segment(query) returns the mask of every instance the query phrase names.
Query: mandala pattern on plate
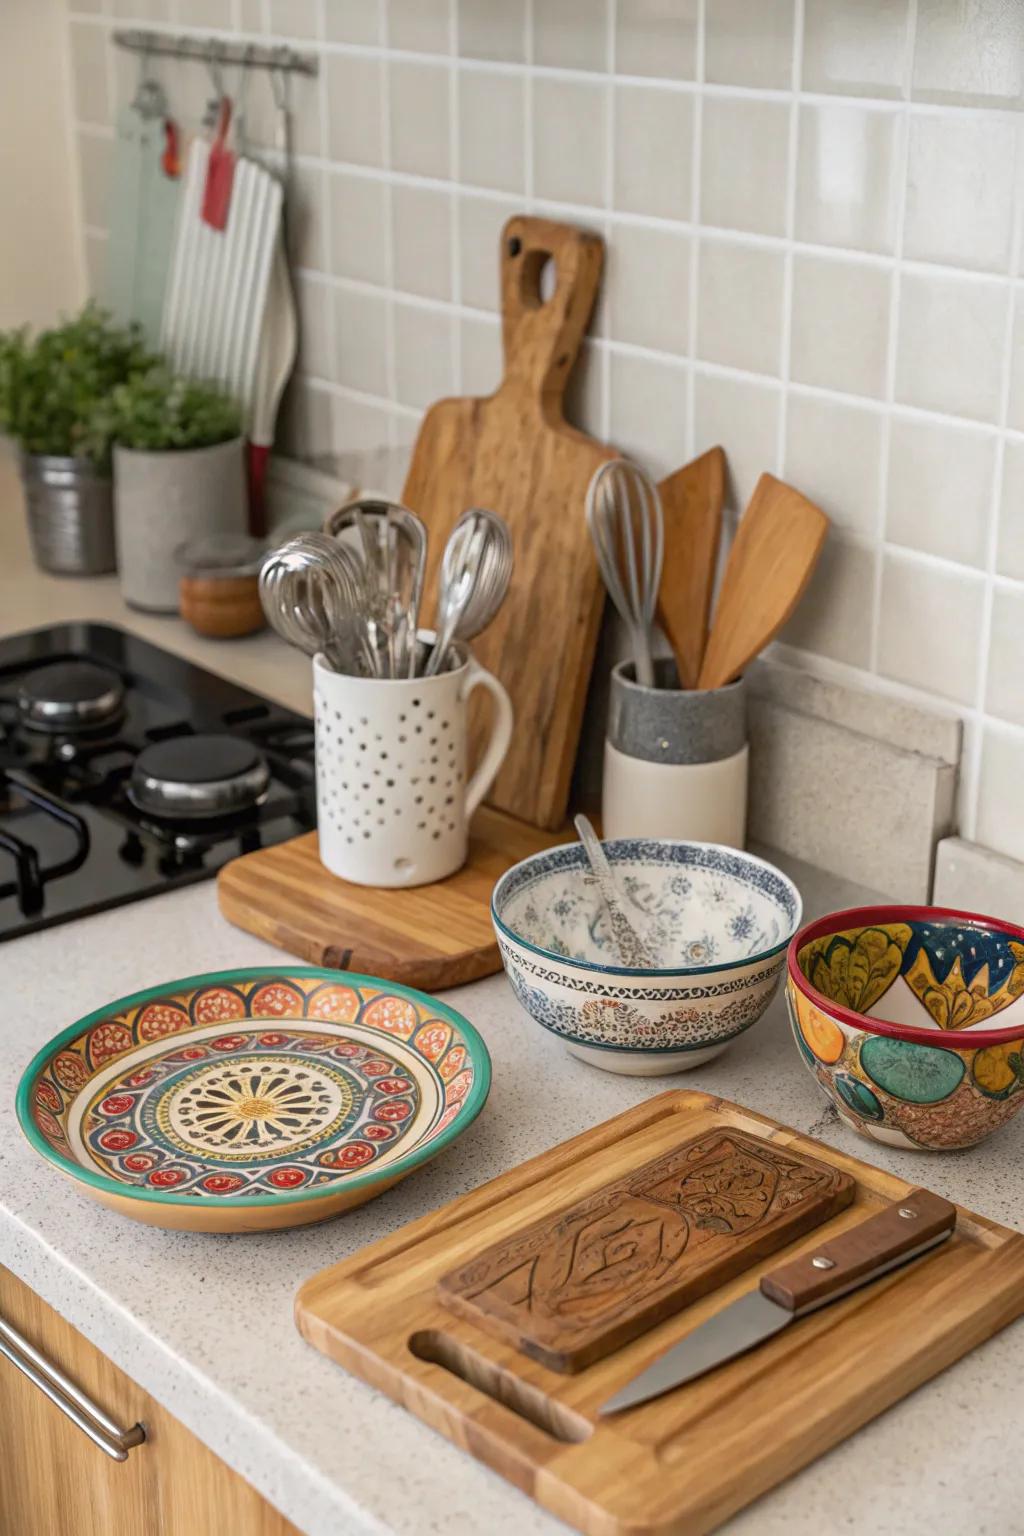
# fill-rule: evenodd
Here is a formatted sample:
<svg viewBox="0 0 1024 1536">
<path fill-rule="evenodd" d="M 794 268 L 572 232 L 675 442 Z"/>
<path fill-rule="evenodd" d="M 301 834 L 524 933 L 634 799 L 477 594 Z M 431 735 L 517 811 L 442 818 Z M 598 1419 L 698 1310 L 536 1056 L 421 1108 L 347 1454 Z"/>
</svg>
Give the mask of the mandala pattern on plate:
<svg viewBox="0 0 1024 1536">
<path fill-rule="evenodd" d="M 209 984 L 138 1004 L 93 1024 L 55 1053 L 35 1081 L 31 1105 L 36 1127 L 57 1153 L 123 1184 L 201 1197 L 265 1196 L 330 1184 L 372 1166 L 389 1167 L 440 1135 L 462 1111 L 474 1083 L 474 1059 L 456 1030 L 409 999 L 378 988 L 295 978 L 259 978 Z"/>
</svg>

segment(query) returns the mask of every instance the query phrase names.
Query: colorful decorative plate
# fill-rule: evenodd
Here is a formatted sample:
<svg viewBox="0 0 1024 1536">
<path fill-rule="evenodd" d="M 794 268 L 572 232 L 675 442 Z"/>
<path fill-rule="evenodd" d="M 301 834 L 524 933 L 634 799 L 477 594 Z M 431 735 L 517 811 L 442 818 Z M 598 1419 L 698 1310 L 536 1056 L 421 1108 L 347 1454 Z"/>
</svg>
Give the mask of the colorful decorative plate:
<svg viewBox="0 0 1024 1536">
<path fill-rule="evenodd" d="M 163 1227 L 222 1232 L 269 1230 L 319 1221 L 369 1200 L 441 1151 L 473 1122 L 486 1100 L 490 1083 L 490 1057 L 477 1031 L 461 1015 L 422 992 L 370 978 L 311 968 L 240 970 L 191 977 L 121 999 L 68 1027 L 35 1056 L 19 1084 L 16 1112 L 31 1145 L 100 1201 L 137 1219 Z"/>
</svg>

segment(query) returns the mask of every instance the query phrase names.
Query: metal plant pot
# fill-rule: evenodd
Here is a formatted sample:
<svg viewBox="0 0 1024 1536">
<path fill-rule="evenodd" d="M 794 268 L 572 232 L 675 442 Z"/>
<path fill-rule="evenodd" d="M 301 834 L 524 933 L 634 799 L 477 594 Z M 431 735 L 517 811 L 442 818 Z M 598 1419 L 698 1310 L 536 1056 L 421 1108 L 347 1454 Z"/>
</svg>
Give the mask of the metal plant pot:
<svg viewBox="0 0 1024 1536">
<path fill-rule="evenodd" d="M 180 572 L 175 552 L 183 542 L 204 535 L 244 534 L 248 521 L 243 439 L 239 438 L 202 448 L 150 452 L 114 446 L 114 472 L 117 543 L 122 595 L 128 604 L 152 612 L 178 613 Z"/>
<path fill-rule="evenodd" d="M 40 569 L 56 574 L 95 575 L 116 570 L 112 486 L 111 477 L 98 473 L 88 460 L 72 457 L 22 454 L 19 461 L 25 496 L 30 539 L 34 557 Z"/>
</svg>

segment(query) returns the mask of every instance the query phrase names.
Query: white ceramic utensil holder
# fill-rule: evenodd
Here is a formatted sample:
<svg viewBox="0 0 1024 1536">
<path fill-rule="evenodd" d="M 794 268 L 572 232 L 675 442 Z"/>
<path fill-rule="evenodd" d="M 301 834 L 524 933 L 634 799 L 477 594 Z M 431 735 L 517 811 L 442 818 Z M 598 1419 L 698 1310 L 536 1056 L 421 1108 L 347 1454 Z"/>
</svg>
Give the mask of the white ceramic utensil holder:
<svg viewBox="0 0 1024 1536">
<path fill-rule="evenodd" d="M 651 837 L 706 842 L 742 848 L 745 844 L 749 750 L 746 738 L 745 684 L 742 679 L 716 690 L 682 690 L 677 687 L 674 661 L 659 658 L 655 664 L 657 688 L 643 688 L 633 680 L 633 663 L 622 663 L 613 670 L 604 763 L 602 806 L 603 835 L 606 839 Z"/>
<path fill-rule="evenodd" d="M 436 882 L 459 870 L 468 856 L 468 822 L 499 771 L 511 741 L 514 714 L 507 692 L 498 680 L 463 650 L 458 666 L 435 676 L 408 680 L 366 678 L 334 672 L 320 654 L 313 659 L 319 850 L 321 861 L 330 872 L 354 883 L 382 887 L 407 887 Z M 491 693 L 495 707 L 490 737 L 478 767 L 466 783 L 467 701 L 478 686 Z"/>
</svg>

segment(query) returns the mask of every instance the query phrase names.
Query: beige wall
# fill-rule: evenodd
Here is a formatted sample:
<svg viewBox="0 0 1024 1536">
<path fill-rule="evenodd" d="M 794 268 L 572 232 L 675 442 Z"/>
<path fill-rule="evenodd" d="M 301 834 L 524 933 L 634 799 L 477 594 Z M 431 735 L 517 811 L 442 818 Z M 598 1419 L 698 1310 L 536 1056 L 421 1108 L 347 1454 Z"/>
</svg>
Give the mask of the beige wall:
<svg viewBox="0 0 1024 1536">
<path fill-rule="evenodd" d="M 2 0 L 0 7 L 0 329 L 24 321 L 44 325 L 81 302 L 85 289 L 77 186 L 72 155 L 70 78 L 64 0 Z"/>
</svg>

